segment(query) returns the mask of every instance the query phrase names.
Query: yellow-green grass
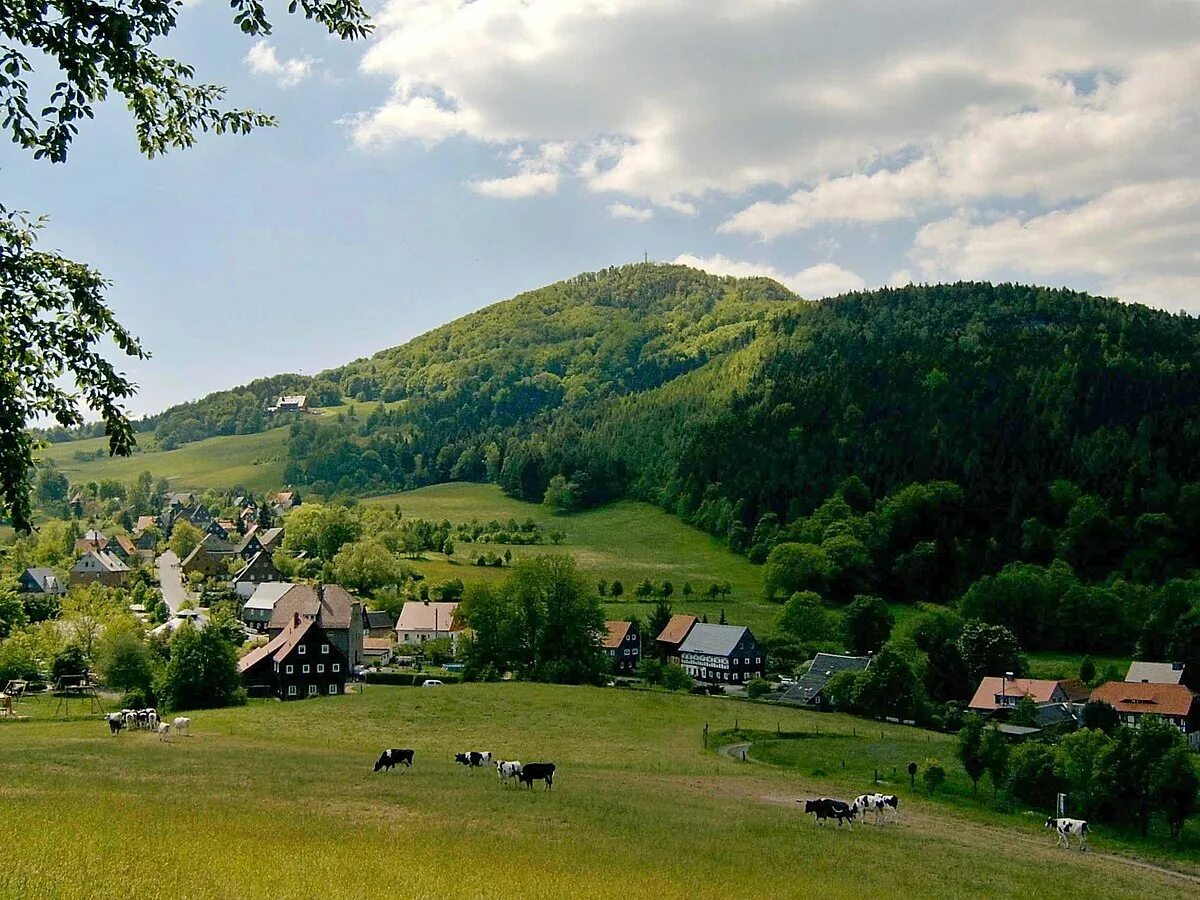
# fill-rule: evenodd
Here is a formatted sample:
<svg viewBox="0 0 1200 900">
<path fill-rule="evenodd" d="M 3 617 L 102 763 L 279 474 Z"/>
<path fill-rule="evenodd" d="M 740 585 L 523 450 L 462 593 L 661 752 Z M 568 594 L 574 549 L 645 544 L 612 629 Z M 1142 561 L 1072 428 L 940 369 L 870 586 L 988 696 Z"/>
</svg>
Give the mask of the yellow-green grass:
<svg viewBox="0 0 1200 900">
<path fill-rule="evenodd" d="M 604 689 L 504 684 L 450 686 L 431 690 L 371 686 L 364 694 L 289 704 L 259 702 L 242 709 L 192 713 L 194 736 L 164 743 L 143 732 L 110 737 L 100 720 L 0 724 L 0 819 L 8 824 L 0 883 L 1 897 L 596 897 L 865 896 L 1183 896 L 1196 885 L 1106 855 L 1059 852 L 1033 819 L 991 819 L 903 792 L 902 825 L 885 829 L 817 827 L 794 800 L 845 789 L 844 782 L 783 767 L 738 762 L 702 748 L 702 725 L 710 722 L 714 739 L 737 719 L 744 729 L 797 731 L 846 726 L 851 720 L 716 699 Z M 554 791 L 502 788 L 488 772 L 469 773 L 452 762 L 453 752 L 473 748 L 524 761 L 551 760 L 559 766 Z M 371 763 L 384 747 L 415 747 L 417 764 L 409 773 L 372 774 Z M 889 739 L 906 729 L 884 727 Z"/>
<path fill-rule="evenodd" d="M 1058 679 L 1077 678 L 1082 663 L 1087 654 L 1049 651 L 1047 652 L 1032 652 L 1027 654 L 1030 676 L 1035 678 Z M 1123 679 L 1129 667 L 1131 659 L 1126 657 L 1092 656 L 1097 676 L 1103 675 L 1106 669 L 1111 667 L 1116 673 L 1117 680 Z"/>
<path fill-rule="evenodd" d="M 187 444 L 175 450 L 135 452 L 131 457 L 109 457 L 80 461 L 73 456 L 78 452 L 88 453 L 107 448 L 107 438 L 98 438 L 51 445 L 38 453 L 41 458 L 52 460 L 71 482 L 96 481 L 108 478 L 130 483 L 143 471 L 150 471 L 155 478 L 166 478 L 174 488 L 195 490 L 229 488 L 239 485 L 255 491 L 277 489 L 281 486 L 286 455 L 287 428 L 277 428 L 257 434 L 219 437 Z M 142 439 L 151 440 L 150 435 L 143 435 Z"/>
<path fill-rule="evenodd" d="M 624 602 L 605 605 L 613 617 L 637 614 L 643 618 L 652 605 L 636 602 L 633 589 L 645 578 L 657 583 L 670 580 L 675 590 L 670 602 L 676 611 L 707 615 L 715 623 L 723 606 L 729 621 L 759 630 L 772 631 L 780 607 L 761 600 L 761 568 L 731 552 L 715 539 L 650 504 L 623 500 L 600 508 L 563 516 L 554 515 L 541 506 L 509 498 L 495 485 L 452 483 L 364 499 L 364 504 L 400 507 L 402 515 L 439 521 L 445 519 L 455 523 L 535 519 L 548 533 L 561 530 L 566 536 L 561 546 L 547 544 L 530 546 L 456 543 L 455 564 L 434 553 L 412 564 L 433 582 L 457 576 L 467 583 L 478 581 L 492 582 L 504 577 L 504 570 L 469 564 L 479 553 L 512 551 L 514 559 L 550 553 L 570 553 L 595 580 L 620 580 L 625 590 Z M 687 581 L 699 595 L 712 583 L 727 582 L 733 588 L 729 597 L 711 601 L 698 596 L 686 601 L 681 592 Z"/>
</svg>

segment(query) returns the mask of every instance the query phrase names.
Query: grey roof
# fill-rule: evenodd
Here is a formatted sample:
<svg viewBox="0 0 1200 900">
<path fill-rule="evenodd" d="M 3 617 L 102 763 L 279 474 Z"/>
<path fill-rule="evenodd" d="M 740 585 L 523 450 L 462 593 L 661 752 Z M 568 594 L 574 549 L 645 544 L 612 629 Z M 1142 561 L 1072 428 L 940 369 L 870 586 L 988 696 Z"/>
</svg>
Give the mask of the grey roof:
<svg viewBox="0 0 1200 900">
<path fill-rule="evenodd" d="M 273 609 L 276 603 L 281 597 L 295 586 L 293 583 L 279 582 L 266 582 L 259 584 L 243 608 L 256 609 L 269 611 Z"/>
<path fill-rule="evenodd" d="M 1013 737 L 1025 737 L 1040 733 L 1043 729 L 1034 727 L 1014 725 L 1007 723 L 997 723 L 995 726 L 1001 733 Z"/>
<path fill-rule="evenodd" d="M 686 638 L 679 648 L 679 653 L 694 653 L 719 656 L 730 656 L 739 642 L 749 630 L 743 626 L 696 623 L 690 630 Z"/>
<path fill-rule="evenodd" d="M 105 569 L 111 572 L 125 572 L 129 571 L 129 567 L 119 559 L 108 552 L 104 551 L 97 551 L 93 550 L 86 553 L 81 556 L 72 569 L 73 574 L 84 571 L 80 567 L 83 560 L 90 556 L 96 558 Z"/>
<path fill-rule="evenodd" d="M 821 692 L 831 677 L 841 671 L 861 671 L 869 666 L 872 658 L 823 653 L 817 653 L 808 671 L 798 679 L 797 683 L 789 688 L 783 695 L 781 699 L 788 702 L 810 704 L 818 701 Z"/>
<path fill-rule="evenodd" d="M 391 613 L 385 610 L 366 610 L 365 615 L 368 628 L 385 628 L 390 629 L 394 628 L 396 623 Z"/>
<path fill-rule="evenodd" d="M 1179 684 L 1182 682 L 1184 667 L 1182 663 L 1149 662 L 1133 661 L 1124 680 L 1128 683 Z"/>
<path fill-rule="evenodd" d="M 66 589 L 60 582 L 56 573 L 52 568 L 40 567 L 30 567 L 25 570 L 43 592 L 54 594 L 66 593 Z"/>
</svg>

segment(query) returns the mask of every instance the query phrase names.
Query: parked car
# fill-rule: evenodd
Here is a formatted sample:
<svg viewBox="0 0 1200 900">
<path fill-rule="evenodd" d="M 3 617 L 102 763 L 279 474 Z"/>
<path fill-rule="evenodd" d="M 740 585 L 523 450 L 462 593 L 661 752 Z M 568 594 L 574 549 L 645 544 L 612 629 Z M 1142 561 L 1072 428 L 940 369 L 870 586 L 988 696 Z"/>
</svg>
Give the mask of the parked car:
<svg viewBox="0 0 1200 900">
<path fill-rule="evenodd" d="M 423 681 L 422 686 L 427 688 L 431 687 L 442 686 L 444 683 L 440 680 L 434 679 L 427 679 Z"/>
</svg>

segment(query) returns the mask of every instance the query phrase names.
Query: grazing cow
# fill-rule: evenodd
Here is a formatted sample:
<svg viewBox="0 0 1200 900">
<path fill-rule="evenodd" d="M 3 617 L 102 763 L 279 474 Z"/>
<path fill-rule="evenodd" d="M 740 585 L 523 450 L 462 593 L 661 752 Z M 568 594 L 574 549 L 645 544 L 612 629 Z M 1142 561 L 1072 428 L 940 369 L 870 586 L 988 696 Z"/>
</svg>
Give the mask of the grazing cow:
<svg viewBox="0 0 1200 900">
<path fill-rule="evenodd" d="M 137 713 L 133 710 L 123 710 L 122 713 L 125 723 L 125 727 L 132 730 L 138 727 Z"/>
<path fill-rule="evenodd" d="M 455 754 L 455 761 L 463 765 L 469 769 L 491 765 L 492 753 L 490 752 L 468 751 Z"/>
<path fill-rule="evenodd" d="M 112 713 L 104 716 L 109 726 L 111 735 L 115 735 L 125 728 L 125 717 L 120 713 Z"/>
<path fill-rule="evenodd" d="M 190 737 L 190 726 L 191 722 L 190 718 L 181 716 L 174 719 L 172 724 L 176 732 Z"/>
<path fill-rule="evenodd" d="M 152 730 L 156 730 L 159 722 L 159 717 L 156 710 L 152 708 L 148 708 L 145 712 L 147 716 L 148 727 Z"/>
<path fill-rule="evenodd" d="M 818 824 L 823 824 L 824 820 L 830 818 L 836 818 L 840 828 L 844 819 L 850 828 L 856 812 L 856 808 L 842 801 L 829 798 L 817 798 L 819 799 L 799 800 L 795 802 L 804 804 L 804 810 L 806 814 L 814 814 Z"/>
<path fill-rule="evenodd" d="M 171 725 L 166 722 L 160 722 L 157 728 L 157 733 L 160 741 L 168 740 L 171 729 Z"/>
<path fill-rule="evenodd" d="M 898 797 L 894 795 L 885 795 L 876 793 L 861 795 L 855 799 L 851 806 L 857 816 L 861 816 L 865 822 L 866 813 L 870 811 L 874 813 L 876 826 L 885 824 L 888 807 L 895 811 L 898 820 Z"/>
<path fill-rule="evenodd" d="M 517 776 L 519 782 L 527 784 L 532 789 L 534 781 L 541 780 L 545 782 L 546 790 L 551 790 L 556 767 L 554 763 L 529 763 L 523 765 Z"/>
<path fill-rule="evenodd" d="M 518 761 L 498 761 L 494 764 L 497 770 L 499 780 L 502 785 L 507 785 L 510 781 L 518 779 L 522 771 L 522 764 Z"/>
<path fill-rule="evenodd" d="M 390 771 L 397 765 L 403 764 L 407 770 L 412 767 L 415 750 L 411 749 L 385 749 L 374 765 L 374 773 L 383 770 Z"/>
<path fill-rule="evenodd" d="M 149 729 L 150 726 L 148 710 L 143 709 L 135 711 L 136 724 L 139 729 Z"/>
<path fill-rule="evenodd" d="M 1045 827 L 1055 829 L 1057 833 L 1056 846 L 1063 845 L 1066 849 L 1070 848 L 1070 836 L 1076 836 L 1080 839 L 1078 848 L 1081 852 L 1088 849 L 1088 835 L 1090 830 L 1086 820 L 1069 818 L 1059 818 L 1049 817 L 1045 823 Z"/>
</svg>

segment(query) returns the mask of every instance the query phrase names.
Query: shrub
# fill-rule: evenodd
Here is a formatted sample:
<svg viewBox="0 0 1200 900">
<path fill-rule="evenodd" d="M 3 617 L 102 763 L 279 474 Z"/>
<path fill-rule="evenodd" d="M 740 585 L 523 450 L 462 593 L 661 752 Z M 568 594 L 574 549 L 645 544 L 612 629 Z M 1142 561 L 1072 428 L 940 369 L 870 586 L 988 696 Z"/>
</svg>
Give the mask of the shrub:
<svg viewBox="0 0 1200 900">
<path fill-rule="evenodd" d="M 944 768 L 936 758 L 926 758 L 922 767 L 922 783 L 927 793 L 931 795 L 941 788 L 946 778 L 946 773 Z"/>
<path fill-rule="evenodd" d="M 82 648 L 76 645 L 72 644 L 66 647 L 55 656 L 52 665 L 52 678 L 56 681 L 63 676 L 80 675 L 86 674 L 88 670 L 88 663 Z"/>
<path fill-rule="evenodd" d="M 772 685 L 764 679 L 756 678 L 750 681 L 746 686 L 746 691 L 748 696 L 753 699 L 760 697 L 772 691 Z"/>
<path fill-rule="evenodd" d="M 663 668 L 662 683 L 665 688 L 672 691 L 685 690 L 692 686 L 694 680 L 687 673 L 680 664 L 673 662 L 667 662 Z"/>
<path fill-rule="evenodd" d="M 1051 806 L 1060 787 L 1060 781 L 1055 771 L 1055 755 L 1049 747 L 1036 743 L 1020 744 L 1012 750 L 1008 762 L 1008 790 L 1015 797 L 1035 807 L 1046 807 Z"/>
</svg>

